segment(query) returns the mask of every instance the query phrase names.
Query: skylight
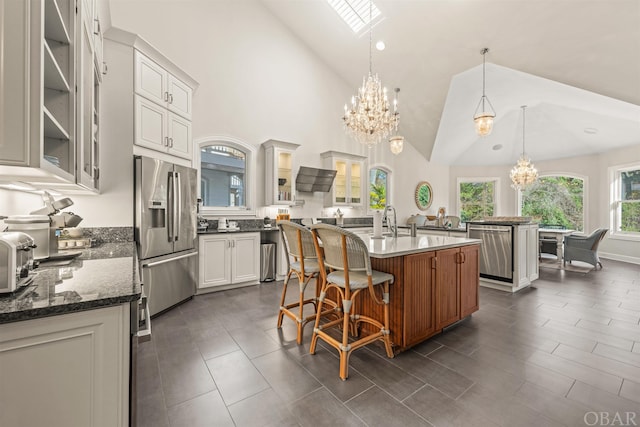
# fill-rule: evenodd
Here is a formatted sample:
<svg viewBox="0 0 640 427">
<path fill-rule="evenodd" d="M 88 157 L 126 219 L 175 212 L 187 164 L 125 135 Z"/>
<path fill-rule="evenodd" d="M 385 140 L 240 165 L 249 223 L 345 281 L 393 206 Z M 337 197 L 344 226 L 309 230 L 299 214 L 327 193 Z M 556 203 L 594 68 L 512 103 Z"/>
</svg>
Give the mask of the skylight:
<svg viewBox="0 0 640 427">
<path fill-rule="evenodd" d="M 370 0 L 326 0 L 355 33 L 359 33 L 366 25 L 368 28 L 370 13 Z M 381 12 L 373 2 L 371 2 L 372 6 L 371 11 L 371 19 L 374 23 L 377 17 L 381 16 Z"/>
</svg>

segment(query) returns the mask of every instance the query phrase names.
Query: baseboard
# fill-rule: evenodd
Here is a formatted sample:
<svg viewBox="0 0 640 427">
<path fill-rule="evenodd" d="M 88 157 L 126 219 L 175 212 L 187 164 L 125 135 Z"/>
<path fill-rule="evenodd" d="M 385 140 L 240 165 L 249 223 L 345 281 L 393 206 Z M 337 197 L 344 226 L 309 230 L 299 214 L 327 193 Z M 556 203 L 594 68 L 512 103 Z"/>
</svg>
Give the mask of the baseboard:
<svg viewBox="0 0 640 427">
<path fill-rule="evenodd" d="M 598 256 L 601 258 L 609 259 L 619 261 L 626 262 L 634 264 L 640 264 L 640 257 L 634 257 L 630 256 L 611 253 L 601 252 L 603 251 L 598 251 Z"/>
</svg>

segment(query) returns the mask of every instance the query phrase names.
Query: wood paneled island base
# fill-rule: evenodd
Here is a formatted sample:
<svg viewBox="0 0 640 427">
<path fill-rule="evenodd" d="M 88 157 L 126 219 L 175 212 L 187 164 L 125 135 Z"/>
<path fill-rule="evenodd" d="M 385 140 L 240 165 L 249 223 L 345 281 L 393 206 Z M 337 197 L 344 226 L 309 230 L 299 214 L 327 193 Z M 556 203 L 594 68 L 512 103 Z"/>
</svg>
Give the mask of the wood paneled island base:
<svg viewBox="0 0 640 427">
<path fill-rule="evenodd" d="M 468 316 L 479 309 L 478 295 L 479 279 L 479 240 L 435 236 L 403 237 L 394 240 L 411 239 L 415 248 L 403 250 L 397 247 L 375 251 L 376 247 L 381 247 L 380 242 L 371 238 L 370 253 L 373 269 L 393 274 L 395 279 L 390 291 L 390 330 L 395 353 L 401 352 L 439 333 L 446 327 Z M 358 301 L 359 306 L 356 311 L 376 318 L 382 318 L 382 307 L 376 305 L 366 298 Z M 406 246 L 412 243 L 403 242 Z"/>
</svg>

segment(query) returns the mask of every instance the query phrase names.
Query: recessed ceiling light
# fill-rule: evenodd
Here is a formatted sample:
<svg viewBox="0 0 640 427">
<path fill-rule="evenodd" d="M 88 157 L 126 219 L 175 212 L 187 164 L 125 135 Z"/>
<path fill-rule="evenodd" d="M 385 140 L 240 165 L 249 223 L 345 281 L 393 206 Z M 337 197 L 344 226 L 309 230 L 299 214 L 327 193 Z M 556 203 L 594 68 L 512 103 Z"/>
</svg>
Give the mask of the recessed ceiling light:
<svg viewBox="0 0 640 427">
<path fill-rule="evenodd" d="M 497 151 L 503 148 L 503 145 L 501 144 L 497 144 L 492 147 L 492 150 Z"/>
<path fill-rule="evenodd" d="M 584 131 L 584 133 L 591 134 L 596 134 L 598 133 L 598 129 L 594 128 L 585 128 Z"/>
<path fill-rule="evenodd" d="M 376 49 L 380 51 L 383 51 L 385 48 L 386 47 L 384 42 L 381 40 L 377 42 L 376 43 Z"/>
</svg>

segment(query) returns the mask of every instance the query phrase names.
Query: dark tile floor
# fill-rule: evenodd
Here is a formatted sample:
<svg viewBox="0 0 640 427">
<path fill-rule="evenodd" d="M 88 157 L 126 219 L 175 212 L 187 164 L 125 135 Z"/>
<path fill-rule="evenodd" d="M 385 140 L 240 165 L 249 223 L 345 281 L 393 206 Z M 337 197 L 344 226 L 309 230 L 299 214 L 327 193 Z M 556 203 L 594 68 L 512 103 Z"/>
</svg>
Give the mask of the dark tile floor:
<svg viewBox="0 0 640 427">
<path fill-rule="evenodd" d="M 348 381 L 339 380 L 336 352 L 320 346 L 315 356 L 307 354 L 312 325 L 306 326 L 304 345 L 296 346 L 294 325 L 287 318 L 281 331 L 275 328 L 282 281 L 203 295 L 153 319 L 153 340 L 141 345 L 139 355 L 138 386 L 138 426 L 337 426 L 560 426 L 605 425 L 601 411 L 620 425 L 640 425 L 640 266 L 604 259 L 604 270 L 584 273 L 542 268 L 536 284 L 513 295 L 481 287 L 480 310 L 448 331 L 388 360 L 378 347 L 358 349 L 351 357 Z"/>
</svg>

